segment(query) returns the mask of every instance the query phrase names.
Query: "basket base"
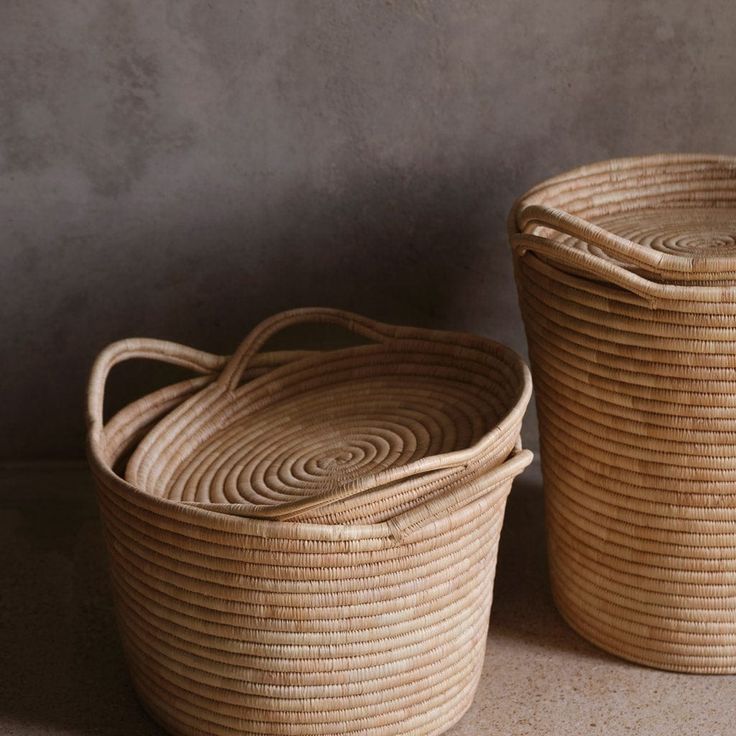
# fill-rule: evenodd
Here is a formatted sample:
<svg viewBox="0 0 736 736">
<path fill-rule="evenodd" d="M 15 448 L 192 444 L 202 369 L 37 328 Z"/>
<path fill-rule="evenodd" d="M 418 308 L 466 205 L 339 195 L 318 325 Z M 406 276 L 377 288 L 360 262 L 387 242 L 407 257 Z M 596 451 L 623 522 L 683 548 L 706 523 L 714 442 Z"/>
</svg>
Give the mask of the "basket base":
<svg viewBox="0 0 736 736">
<path fill-rule="evenodd" d="M 602 651 L 629 662 L 653 669 L 686 674 L 715 675 L 731 675 L 736 674 L 736 666 L 728 667 L 721 667 L 709 666 L 705 662 L 701 665 L 685 665 L 677 661 L 675 654 L 672 658 L 654 658 L 648 657 L 633 646 L 625 646 L 603 635 L 591 624 L 590 617 L 578 613 L 573 606 L 568 604 L 560 593 L 552 579 L 552 597 L 556 608 L 568 626 L 584 639 Z"/>
<path fill-rule="evenodd" d="M 426 729 L 418 729 L 413 726 L 407 731 L 398 730 L 394 727 L 383 729 L 371 729 L 343 732 L 351 736 L 419 736 L 440 736 L 454 727 L 468 711 L 473 702 L 480 680 L 483 667 L 481 662 L 481 666 L 477 668 L 464 697 L 460 699 L 453 710 L 443 719 L 433 719 Z M 154 702 L 146 696 L 145 691 L 137 682 L 135 677 L 131 676 L 133 687 L 139 702 L 147 715 L 168 733 L 174 736 L 214 736 L 210 730 L 203 730 L 173 718 Z M 228 733 L 234 736 L 264 736 L 252 732 L 223 729 L 221 733 Z M 321 733 L 316 731 L 309 732 L 315 736 L 334 736 L 334 731 Z M 279 734 L 278 727 L 275 723 L 273 734 Z"/>
</svg>

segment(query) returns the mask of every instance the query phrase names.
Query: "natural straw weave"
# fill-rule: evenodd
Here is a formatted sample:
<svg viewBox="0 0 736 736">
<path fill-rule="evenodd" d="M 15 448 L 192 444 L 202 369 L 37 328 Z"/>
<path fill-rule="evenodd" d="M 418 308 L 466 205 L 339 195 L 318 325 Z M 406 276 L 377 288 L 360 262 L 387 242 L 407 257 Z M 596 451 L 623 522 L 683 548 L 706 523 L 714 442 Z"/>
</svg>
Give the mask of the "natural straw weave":
<svg viewBox="0 0 736 736">
<path fill-rule="evenodd" d="M 130 483 L 153 494 L 215 510 L 252 517 L 318 521 L 383 521 L 450 484 L 506 460 L 518 438 L 529 387 L 525 368 L 511 351 L 488 340 L 461 334 L 385 325 L 363 317 L 331 309 L 302 309 L 276 315 L 256 327 L 215 380 L 159 422 L 134 451 L 124 476 Z M 372 342 L 332 351 L 320 351 L 275 369 L 267 375 L 240 385 L 241 374 L 268 339 L 285 328 L 306 323 L 334 324 L 361 335 Z"/>
<path fill-rule="evenodd" d="M 736 274 L 736 158 L 699 156 L 659 156 L 611 161 L 578 169 L 537 186 L 514 205 L 509 222 L 519 294 L 527 333 L 539 415 L 553 593 L 561 613 L 576 630 L 602 648 L 636 662 L 677 671 L 705 673 L 736 673 Z"/>
<path fill-rule="evenodd" d="M 136 339 L 113 344 L 100 355 L 92 371 L 89 390 L 89 452 L 107 537 L 116 607 L 130 669 L 138 693 L 155 718 L 176 734 L 258 735 L 359 734 L 369 736 L 441 734 L 459 719 L 471 703 L 483 663 L 497 549 L 505 503 L 513 478 L 530 462 L 531 454 L 517 447 L 491 467 L 486 464 L 444 485 L 380 522 L 335 524 L 259 519 L 219 512 L 152 493 L 124 481 L 118 470 L 143 437 L 151 437 L 168 418 L 218 384 L 235 362 L 241 367 L 242 351 L 230 360 L 162 341 Z M 113 365 L 131 358 L 150 358 L 186 366 L 205 375 L 158 391 L 131 404 L 103 426 L 102 413 L 105 379 Z M 406 361 L 408 347 L 436 340 L 494 355 L 522 381 L 510 414 L 522 411 L 530 392 L 529 372 L 511 352 L 479 338 L 399 328 L 384 343 L 394 346 L 397 366 Z M 312 365 L 315 353 L 258 353 L 250 352 L 241 387 L 275 383 L 298 365 Z M 301 318 L 360 322 L 364 319 L 321 310 L 295 315 Z M 371 323 L 371 328 L 389 333 L 387 326 Z M 379 383 L 373 395 L 381 408 Z M 323 355 L 328 362 L 341 350 Z M 417 406 L 411 394 L 406 405 Z"/>
</svg>

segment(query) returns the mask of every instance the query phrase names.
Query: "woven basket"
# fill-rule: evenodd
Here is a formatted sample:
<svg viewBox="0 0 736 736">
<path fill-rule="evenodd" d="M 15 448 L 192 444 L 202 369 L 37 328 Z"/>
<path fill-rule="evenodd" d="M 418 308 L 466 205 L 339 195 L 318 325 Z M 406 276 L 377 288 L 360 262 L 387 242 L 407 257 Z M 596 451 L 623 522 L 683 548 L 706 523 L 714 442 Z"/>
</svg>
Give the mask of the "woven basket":
<svg viewBox="0 0 736 736">
<path fill-rule="evenodd" d="M 513 207 L 509 223 L 520 300 L 527 333 L 539 415 L 553 595 L 562 614 L 577 631 L 603 649 L 639 663 L 682 672 L 736 673 L 736 346 L 736 159 L 728 157 L 659 156 L 607 162 L 578 169 L 534 188 Z"/>
<path fill-rule="evenodd" d="M 100 355 L 93 369 L 89 391 L 89 454 L 105 526 L 117 614 L 132 677 L 139 695 L 154 717 L 176 734 L 240 734 L 354 734 L 384 736 L 395 734 L 441 734 L 460 718 L 471 703 L 483 664 L 498 541 L 506 498 L 514 477 L 530 462 L 531 454 L 517 446 L 491 467 L 485 462 L 464 476 L 399 507 L 388 519 L 373 523 L 313 523 L 253 518 L 209 509 L 207 503 L 185 503 L 135 486 L 121 477 L 126 459 L 175 415 L 212 393 L 224 376 L 241 375 L 226 391 L 242 409 L 237 387 L 271 385 L 279 397 L 280 378 L 317 360 L 315 353 L 254 353 L 257 339 L 229 360 L 169 343 L 139 339 L 113 344 Z M 421 353 L 432 340 L 498 356 L 523 385 L 509 414 L 522 411 L 531 390 L 528 374 L 518 357 L 494 344 L 477 338 L 378 325 L 341 313 L 322 310 L 288 316 L 370 327 L 391 346 L 400 365 L 411 342 Z M 107 374 L 115 364 L 131 358 L 150 358 L 184 365 L 204 375 L 158 391 L 131 404 L 103 426 L 103 395 Z M 431 461 L 428 470 L 415 466 L 417 484 L 436 471 Z M 394 484 L 404 488 L 410 479 L 404 474 Z M 340 350 L 320 356 L 330 362 Z M 504 436 L 490 427 L 484 436 Z M 248 414 L 247 429 L 258 414 Z M 265 401 L 269 417 L 273 398 Z"/>
</svg>

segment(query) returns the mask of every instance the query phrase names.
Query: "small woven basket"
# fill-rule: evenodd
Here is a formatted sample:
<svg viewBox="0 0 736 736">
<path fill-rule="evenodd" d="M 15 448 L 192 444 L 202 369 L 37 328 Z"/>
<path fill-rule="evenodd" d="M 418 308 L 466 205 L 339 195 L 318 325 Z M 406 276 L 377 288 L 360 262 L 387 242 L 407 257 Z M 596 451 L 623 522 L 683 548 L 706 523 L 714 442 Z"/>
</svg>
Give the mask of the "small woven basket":
<svg viewBox="0 0 736 736">
<path fill-rule="evenodd" d="M 736 673 L 736 340 L 736 162 L 735 158 L 689 155 L 615 160 L 575 170 L 538 186 L 515 203 L 509 222 L 519 295 L 527 334 L 539 416 L 553 595 L 562 614 L 579 633 L 607 651 L 649 666 L 692 673 Z"/>
<path fill-rule="evenodd" d="M 349 734 L 378 736 L 442 733 L 460 718 L 472 701 L 483 664 L 497 550 L 506 498 L 514 477 L 532 460 L 518 445 L 519 422 L 531 391 L 528 370 L 512 352 L 481 338 L 382 325 L 334 310 L 304 310 L 279 316 L 259 327 L 230 359 L 155 340 L 131 340 L 113 344 L 100 355 L 91 374 L 89 392 L 89 453 L 107 537 L 116 610 L 132 677 L 140 697 L 155 718 L 176 734 L 261 735 Z M 219 449 L 209 460 L 229 470 L 213 476 L 233 478 L 219 432 L 206 435 L 213 422 L 236 448 L 247 483 L 235 483 L 238 495 L 223 500 L 174 498 L 162 480 L 170 446 L 190 424 L 192 406 L 208 419 L 196 427 Z M 115 364 L 131 358 L 151 358 L 186 366 L 204 375 L 140 398 L 103 425 L 103 395 L 107 374 Z M 317 353 L 258 353 L 265 339 L 283 325 L 305 320 L 343 324 L 377 340 L 395 359 L 382 362 L 373 345 Z M 269 473 L 253 474 L 248 442 L 262 442 L 263 433 L 249 431 L 262 421 L 276 447 L 266 465 L 287 457 L 278 493 L 264 503 L 275 481 Z M 354 379 L 356 422 L 339 422 L 350 414 L 340 404 L 332 437 L 314 419 L 334 405 Z M 367 438 L 385 449 L 387 419 L 412 452 L 369 455 Z M 280 413 L 290 403 L 303 450 L 282 438 L 291 434 Z M 358 523 L 307 522 L 293 515 L 322 511 L 326 518 L 358 516 Z M 195 440 L 195 450 L 180 450 L 172 477 L 182 477 L 201 444 Z M 351 471 L 320 490 L 317 480 L 339 461 Z M 476 407 L 493 408 L 479 434 L 467 395 L 478 396 Z M 368 365 L 375 380 L 370 389 L 376 414 L 366 414 L 363 380 Z M 130 478 L 150 467 L 149 486 L 137 486 L 122 477 L 127 457 Z M 399 397 L 395 392 L 413 372 L 422 390 Z M 428 431 L 443 437 L 412 442 L 429 415 Z M 455 374 L 440 369 L 448 351 L 455 355 Z M 496 385 L 496 400 L 482 399 L 476 389 Z M 463 391 L 458 385 L 464 360 L 477 366 L 467 374 Z M 425 396 L 432 375 L 437 393 L 438 405 Z M 350 366 L 344 376 L 332 369 L 341 356 Z M 316 399 L 304 415 L 299 393 Z M 386 517 L 370 523 L 361 520 L 367 515 Z M 254 477 L 263 482 L 248 496 Z M 298 489 L 312 504 L 293 498 Z M 391 505 L 393 486 L 402 500 Z M 510 394 L 503 399 L 497 387 L 506 386 Z M 249 440 L 235 439 L 238 426 Z M 365 495 L 371 511 L 357 501 Z M 382 400 L 381 387 L 393 398 Z M 412 481 L 424 494 L 411 492 Z"/>
</svg>

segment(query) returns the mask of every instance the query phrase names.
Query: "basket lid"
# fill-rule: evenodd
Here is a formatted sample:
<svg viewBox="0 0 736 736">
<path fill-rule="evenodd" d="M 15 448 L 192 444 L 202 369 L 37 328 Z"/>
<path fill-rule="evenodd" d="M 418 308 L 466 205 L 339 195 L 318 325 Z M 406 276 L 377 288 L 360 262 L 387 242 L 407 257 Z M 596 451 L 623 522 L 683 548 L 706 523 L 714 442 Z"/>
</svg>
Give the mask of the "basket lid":
<svg viewBox="0 0 736 736">
<path fill-rule="evenodd" d="M 699 208 L 667 208 L 629 211 L 590 218 L 592 223 L 612 234 L 625 239 L 656 254 L 662 254 L 674 259 L 684 259 L 683 271 L 664 274 L 641 265 L 627 262 L 610 254 L 594 243 L 569 235 L 559 233 L 556 237 L 565 245 L 591 253 L 629 270 L 658 280 L 673 281 L 684 281 L 695 284 L 731 284 L 736 282 L 736 208 Z"/>
<path fill-rule="evenodd" d="M 513 211 L 513 220 L 519 232 L 538 236 L 578 252 L 585 253 L 655 282 L 688 285 L 736 285 L 736 157 L 685 154 L 619 159 L 576 169 L 537 186 L 521 199 Z"/>
<path fill-rule="evenodd" d="M 340 501 L 344 518 L 346 499 L 356 498 L 356 506 L 364 506 L 370 492 L 385 511 L 410 501 L 412 492 L 425 492 L 430 480 L 464 472 L 468 466 L 504 461 L 514 447 L 531 388 L 527 368 L 511 350 L 484 338 L 462 334 L 384 325 L 360 316 L 329 309 L 303 309 L 276 315 L 255 329 L 227 363 L 218 377 L 154 426 L 134 450 L 124 476 L 132 485 L 155 495 L 216 510 L 248 516 L 286 519 L 319 518 L 318 510 Z M 369 344 L 311 353 L 243 384 L 240 376 L 265 341 L 279 329 L 301 322 L 326 322 L 341 325 L 373 341 Z M 402 480 L 398 497 L 381 491 Z"/>
</svg>

